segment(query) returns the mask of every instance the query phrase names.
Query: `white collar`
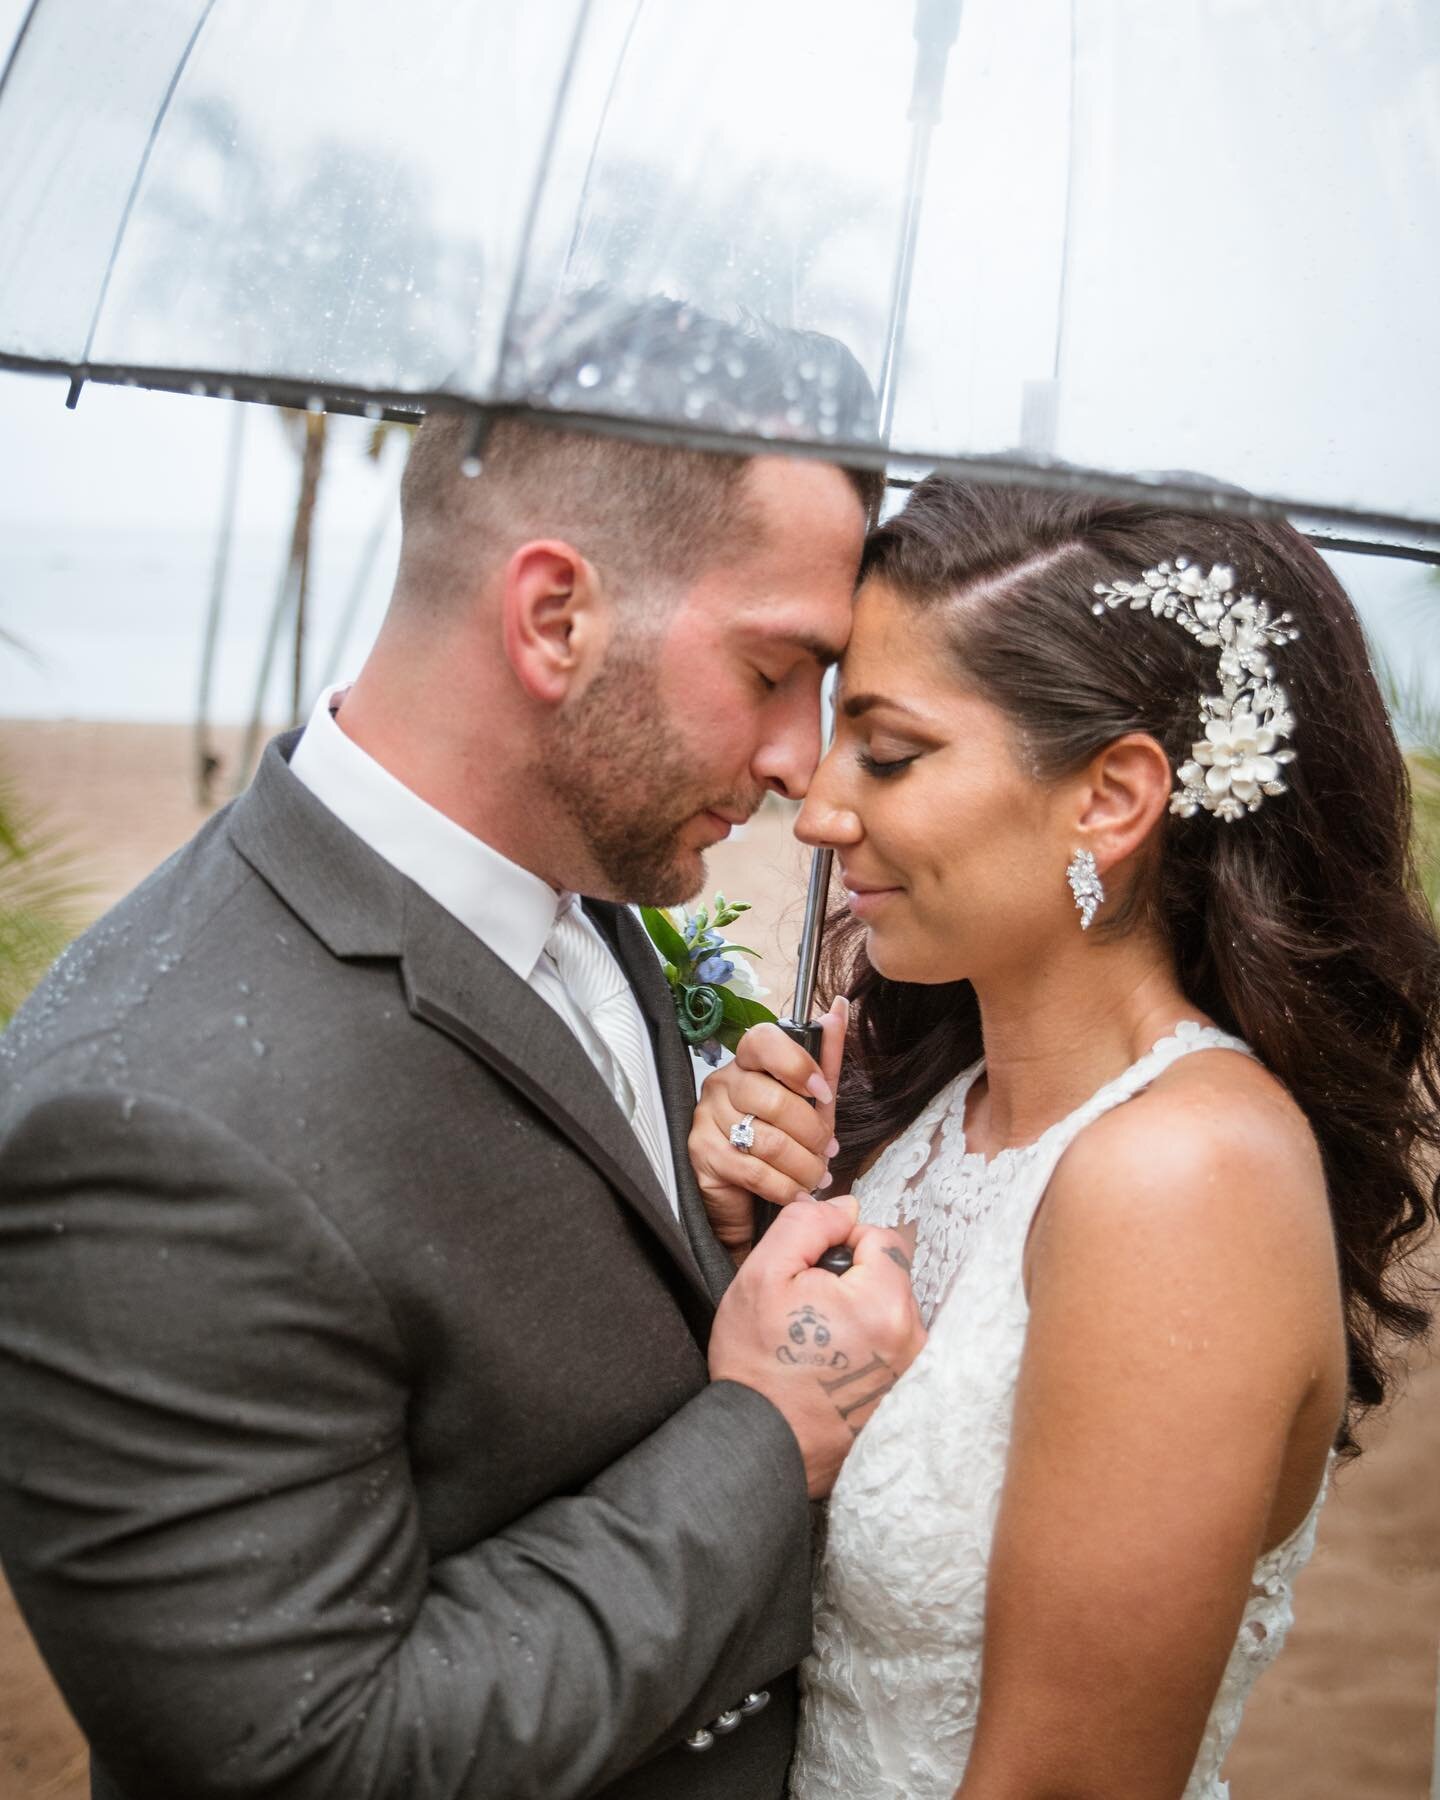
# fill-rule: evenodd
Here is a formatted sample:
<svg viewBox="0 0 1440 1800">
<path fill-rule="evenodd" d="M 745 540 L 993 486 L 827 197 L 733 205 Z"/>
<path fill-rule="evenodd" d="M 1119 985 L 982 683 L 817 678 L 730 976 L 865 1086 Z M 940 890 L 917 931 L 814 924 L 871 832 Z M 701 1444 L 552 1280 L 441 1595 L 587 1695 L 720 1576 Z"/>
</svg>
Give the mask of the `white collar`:
<svg viewBox="0 0 1440 1800">
<path fill-rule="evenodd" d="M 520 978 L 528 982 L 559 913 L 574 901 L 478 838 L 410 790 L 344 732 L 331 712 L 349 689 L 344 683 L 321 694 L 291 759 L 290 771 L 352 832 L 482 940 Z"/>
</svg>

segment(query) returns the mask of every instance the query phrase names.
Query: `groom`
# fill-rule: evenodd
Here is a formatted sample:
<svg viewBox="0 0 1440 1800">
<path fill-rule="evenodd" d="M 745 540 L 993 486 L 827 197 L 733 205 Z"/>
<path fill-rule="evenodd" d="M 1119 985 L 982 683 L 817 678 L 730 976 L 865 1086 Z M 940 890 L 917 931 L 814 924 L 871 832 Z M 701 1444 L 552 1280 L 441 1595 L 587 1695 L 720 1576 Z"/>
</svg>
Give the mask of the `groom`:
<svg viewBox="0 0 1440 1800">
<path fill-rule="evenodd" d="M 705 1345 L 731 1268 L 707 1231 L 685 1154 L 693 1084 L 663 978 L 625 900 L 677 900 L 699 889 L 705 852 L 772 792 L 801 795 L 816 762 L 821 668 L 843 649 L 865 516 L 866 480 L 816 462 L 717 458 L 501 422 L 477 479 L 461 475 L 467 428 L 438 416 L 419 432 L 405 480 L 400 573 L 380 639 L 352 688 L 321 703 L 304 734 L 272 743 L 251 789 L 71 949 L 0 1045 L 0 1554 L 29 1623 L 93 1749 L 93 1792 L 105 1800 L 468 1800 L 592 1795 L 772 1800 L 782 1792 L 793 1732 L 794 1666 L 809 1646 L 809 1497 L 826 1491 L 852 1434 L 810 1375 L 783 1361 L 793 1276 L 850 1229 L 842 1209 L 795 1208 L 745 1266 L 714 1335 L 730 1380 L 708 1381 Z M 834 1286 L 832 1327 L 863 1361 L 895 1356 L 896 1267 L 884 1259 Z"/>
</svg>

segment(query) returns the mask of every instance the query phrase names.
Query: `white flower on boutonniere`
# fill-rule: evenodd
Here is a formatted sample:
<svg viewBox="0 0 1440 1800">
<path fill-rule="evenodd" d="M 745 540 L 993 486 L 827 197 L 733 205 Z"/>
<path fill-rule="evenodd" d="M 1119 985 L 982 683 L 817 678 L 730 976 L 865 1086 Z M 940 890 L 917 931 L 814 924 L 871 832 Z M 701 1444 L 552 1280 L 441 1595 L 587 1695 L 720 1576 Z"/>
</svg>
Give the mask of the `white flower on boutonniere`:
<svg viewBox="0 0 1440 1800">
<path fill-rule="evenodd" d="M 774 1021 L 776 1015 L 759 1001 L 764 991 L 748 958 L 760 953 L 727 940 L 723 930 L 749 908 L 748 903 L 729 901 L 718 893 L 709 909 L 702 905 L 693 916 L 681 908 L 640 907 L 640 918 L 660 957 L 675 1000 L 677 1023 L 690 1048 L 714 1067 L 725 1050 L 734 1051 L 742 1035 L 754 1024 Z"/>
</svg>

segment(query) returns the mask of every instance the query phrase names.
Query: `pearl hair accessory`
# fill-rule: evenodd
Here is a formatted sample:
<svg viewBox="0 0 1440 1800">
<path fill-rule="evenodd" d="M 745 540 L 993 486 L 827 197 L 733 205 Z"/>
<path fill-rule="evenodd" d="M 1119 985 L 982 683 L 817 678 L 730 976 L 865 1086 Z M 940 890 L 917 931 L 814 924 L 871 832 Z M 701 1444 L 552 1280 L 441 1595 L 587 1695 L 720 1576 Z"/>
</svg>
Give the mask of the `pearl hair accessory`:
<svg viewBox="0 0 1440 1800">
<path fill-rule="evenodd" d="M 1183 556 L 1144 571 L 1139 582 L 1095 583 L 1094 614 L 1125 605 L 1174 620 L 1203 646 L 1219 648 L 1220 695 L 1202 697 L 1198 708 L 1204 736 L 1192 745 L 1190 759 L 1180 765 L 1169 811 L 1188 818 L 1202 808 L 1229 822 L 1257 810 L 1263 797 L 1286 793 L 1280 766 L 1295 760 L 1294 749 L 1277 747 L 1295 731 L 1286 690 L 1276 680 L 1265 646 L 1279 646 L 1299 637 L 1287 610 L 1272 618 L 1267 602 L 1251 594 L 1234 594 L 1234 571 L 1217 564 L 1205 576 Z"/>
</svg>

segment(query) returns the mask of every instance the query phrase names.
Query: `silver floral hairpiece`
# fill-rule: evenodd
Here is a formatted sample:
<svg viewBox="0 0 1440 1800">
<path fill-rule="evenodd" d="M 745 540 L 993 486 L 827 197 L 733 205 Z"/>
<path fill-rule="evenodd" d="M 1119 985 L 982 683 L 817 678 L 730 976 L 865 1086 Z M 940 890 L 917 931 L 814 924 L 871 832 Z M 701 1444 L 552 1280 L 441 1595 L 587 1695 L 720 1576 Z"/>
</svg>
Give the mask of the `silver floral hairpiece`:
<svg viewBox="0 0 1440 1800">
<path fill-rule="evenodd" d="M 1265 646 L 1278 646 L 1298 638 L 1288 610 L 1272 618 L 1266 601 L 1251 594 L 1234 594 L 1234 570 L 1215 564 L 1206 576 L 1183 556 L 1144 571 L 1139 582 L 1095 583 L 1094 614 L 1123 605 L 1175 620 L 1202 645 L 1219 648 L 1220 696 L 1201 696 L 1199 710 L 1204 735 L 1192 745 L 1190 759 L 1180 765 L 1169 811 L 1186 818 L 1202 808 L 1229 822 L 1258 809 L 1263 797 L 1286 793 L 1280 766 L 1295 760 L 1295 750 L 1276 747 L 1293 734 L 1294 724 L 1286 691 L 1276 680 Z"/>
</svg>

